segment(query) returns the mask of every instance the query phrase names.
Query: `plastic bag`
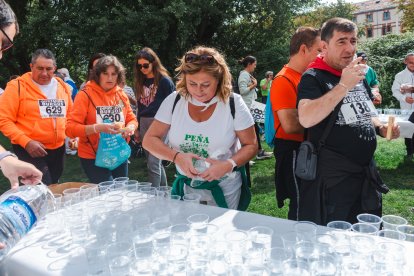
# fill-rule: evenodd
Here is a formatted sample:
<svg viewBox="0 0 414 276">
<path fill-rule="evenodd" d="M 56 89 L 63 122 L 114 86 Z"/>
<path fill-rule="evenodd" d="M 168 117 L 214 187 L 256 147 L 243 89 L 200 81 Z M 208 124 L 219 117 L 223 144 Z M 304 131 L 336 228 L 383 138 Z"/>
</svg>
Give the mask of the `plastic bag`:
<svg viewBox="0 0 414 276">
<path fill-rule="evenodd" d="M 101 133 L 100 136 L 98 148 L 95 161 L 95 165 L 99 167 L 106 168 L 110 170 L 113 170 L 119 166 L 123 163 L 129 158 L 131 154 L 131 150 L 124 138 L 122 138 L 121 134 L 113 134 Z"/>
</svg>

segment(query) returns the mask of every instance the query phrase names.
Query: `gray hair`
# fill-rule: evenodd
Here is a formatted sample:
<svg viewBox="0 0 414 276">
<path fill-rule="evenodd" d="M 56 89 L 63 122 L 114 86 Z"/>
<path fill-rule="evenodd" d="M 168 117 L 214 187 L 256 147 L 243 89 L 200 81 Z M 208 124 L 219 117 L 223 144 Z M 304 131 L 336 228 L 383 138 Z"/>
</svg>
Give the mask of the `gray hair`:
<svg viewBox="0 0 414 276">
<path fill-rule="evenodd" d="M 414 56 L 414 52 L 410 52 L 406 54 L 404 60 L 405 61 L 406 61 L 408 57 L 413 56 Z"/>
<path fill-rule="evenodd" d="M 267 76 L 272 75 L 275 74 L 271 71 L 268 71 L 265 73 L 265 77 L 269 77 Z"/>
<path fill-rule="evenodd" d="M 53 60 L 53 63 L 55 67 L 56 65 L 56 59 L 54 55 L 50 50 L 46 49 L 38 49 L 32 54 L 31 63 L 34 64 L 39 57 L 43 57 L 44 58 Z"/>
<path fill-rule="evenodd" d="M 70 78 L 70 76 L 69 72 L 67 68 L 59 68 L 61 69 L 56 70 L 60 73 L 65 77 Z"/>
<path fill-rule="evenodd" d="M 20 32 L 19 31 L 19 27 L 18 25 L 16 16 L 12 9 L 11 9 L 10 5 L 3 0 L 0 0 L 0 28 L 4 28 L 14 24 L 16 25 L 16 33 Z"/>
</svg>

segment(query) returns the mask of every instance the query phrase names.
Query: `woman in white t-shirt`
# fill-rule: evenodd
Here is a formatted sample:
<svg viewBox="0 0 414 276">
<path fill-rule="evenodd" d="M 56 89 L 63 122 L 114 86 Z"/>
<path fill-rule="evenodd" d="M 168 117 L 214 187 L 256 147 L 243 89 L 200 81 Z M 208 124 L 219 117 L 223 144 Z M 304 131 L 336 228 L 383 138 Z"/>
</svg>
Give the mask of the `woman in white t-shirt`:
<svg viewBox="0 0 414 276">
<path fill-rule="evenodd" d="M 177 91 L 168 96 L 161 105 L 143 141 L 143 146 L 156 157 L 174 162 L 177 169 L 177 176 L 173 184 L 173 193 L 182 195 L 186 193 L 197 193 L 201 195 L 201 200 L 210 205 L 216 205 L 233 209 L 245 210 L 250 202 L 250 193 L 248 189 L 244 166 L 257 152 L 257 143 L 252 116 L 246 105 L 239 95 L 231 93 L 231 75 L 228 67 L 222 55 L 216 49 L 199 46 L 189 51 L 183 56 L 177 69 L 179 79 L 177 83 Z M 201 172 L 196 169 L 194 165 L 196 160 L 207 165 L 207 169 Z M 167 135 L 169 145 L 164 144 L 162 138 Z"/>
</svg>

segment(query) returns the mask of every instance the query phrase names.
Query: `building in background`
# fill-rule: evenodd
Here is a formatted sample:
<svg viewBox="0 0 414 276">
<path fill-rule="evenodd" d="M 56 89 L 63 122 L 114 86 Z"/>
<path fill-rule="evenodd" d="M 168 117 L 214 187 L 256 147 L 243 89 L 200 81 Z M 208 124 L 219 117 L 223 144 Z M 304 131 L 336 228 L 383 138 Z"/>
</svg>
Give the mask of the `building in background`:
<svg viewBox="0 0 414 276">
<path fill-rule="evenodd" d="M 362 41 L 363 40 L 371 38 L 376 38 L 388 34 L 398 34 L 403 31 L 401 23 L 402 13 L 398 8 L 398 5 L 391 0 L 368 0 L 370 1 L 365 1 L 354 4 L 356 9 L 353 15 L 353 20 L 359 27 L 363 26 L 365 30 L 365 36 L 361 37 Z"/>
</svg>

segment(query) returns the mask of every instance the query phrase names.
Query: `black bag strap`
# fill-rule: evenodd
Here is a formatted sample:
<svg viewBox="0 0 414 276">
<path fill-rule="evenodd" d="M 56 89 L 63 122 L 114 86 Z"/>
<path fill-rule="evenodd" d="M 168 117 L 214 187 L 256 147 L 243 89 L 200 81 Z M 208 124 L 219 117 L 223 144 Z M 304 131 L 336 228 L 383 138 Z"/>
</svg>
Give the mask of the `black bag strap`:
<svg viewBox="0 0 414 276">
<path fill-rule="evenodd" d="M 342 103 L 336 106 L 334 110 L 331 114 L 327 126 L 324 131 L 319 141 L 318 149 L 318 153 L 325 144 L 326 140 L 331 130 L 338 115 L 340 109 L 342 105 Z"/>
</svg>

